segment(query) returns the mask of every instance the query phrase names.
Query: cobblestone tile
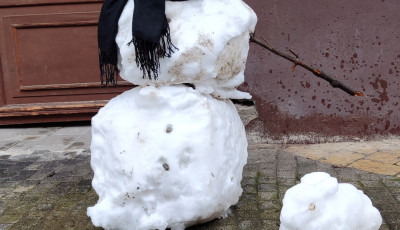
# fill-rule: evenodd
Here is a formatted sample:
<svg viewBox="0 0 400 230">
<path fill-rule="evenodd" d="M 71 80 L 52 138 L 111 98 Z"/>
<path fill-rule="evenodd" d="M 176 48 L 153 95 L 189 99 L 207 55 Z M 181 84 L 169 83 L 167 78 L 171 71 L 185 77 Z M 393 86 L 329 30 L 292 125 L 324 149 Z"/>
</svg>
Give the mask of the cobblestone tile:
<svg viewBox="0 0 400 230">
<path fill-rule="evenodd" d="M 11 181 L 21 181 L 26 179 L 30 177 L 36 173 L 36 170 L 25 170 L 21 171 L 14 176 L 9 179 Z"/>
<path fill-rule="evenodd" d="M 76 184 L 75 182 L 59 182 L 56 186 L 52 187 L 47 191 L 49 195 L 50 194 L 64 195 L 67 194 L 74 186 L 75 188 Z"/>
<path fill-rule="evenodd" d="M 43 220 L 43 218 L 33 217 L 27 217 L 19 220 L 19 221 L 12 225 L 12 227 L 6 230 L 24 230 L 39 229 L 41 228 L 40 225 Z"/>
<path fill-rule="evenodd" d="M 339 167 L 334 170 L 337 172 L 338 178 L 339 180 L 344 181 L 359 181 L 360 179 L 360 178 L 359 174 L 355 172 L 356 171 L 350 168 L 340 167 Z"/>
<path fill-rule="evenodd" d="M 262 226 L 261 230 L 278 230 L 279 228 L 280 221 L 279 223 L 279 221 L 263 220 L 263 228 Z"/>
<path fill-rule="evenodd" d="M 400 212 L 381 212 L 381 214 L 385 219 L 386 222 L 391 230 L 396 230 L 400 228 Z"/>
<path fill-rule="evenodd" d="M 92 188 L 91 182 L 93 181 L 90 179 L 85 179 L 83 180 L 82 180 L 78 183 L 77 183 L 75 187 L 72 188 L 70 192 L 75 193 L 85 193 L 89 192 Z"/>
</svg>

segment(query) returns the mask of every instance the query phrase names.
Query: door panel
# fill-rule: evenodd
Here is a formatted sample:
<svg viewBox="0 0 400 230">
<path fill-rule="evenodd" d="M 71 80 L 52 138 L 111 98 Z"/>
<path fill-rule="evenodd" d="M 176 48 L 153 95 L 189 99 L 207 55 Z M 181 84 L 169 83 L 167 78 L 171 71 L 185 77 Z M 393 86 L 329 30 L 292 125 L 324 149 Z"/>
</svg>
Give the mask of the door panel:
<svg viewBox="0 0 400 230">
<path fill-rule="evenodd" d="M 102 2 L 96 1 L 77 1 L 63 1 L 63 4 L 46 1 L 39 5 L 32 4 L 27 1 L 19 1 L 6 7 L 0 3 L 0 53 L 2 71 L 0 77 L 1 90 L 0 99 L 0 124 L 6 124 L 73 120 L 88 119 L 111 98 L 133 86 L 120 79 L 118 87 L 100 88 L 97 40 L 97 23 Z"/>
</svg>

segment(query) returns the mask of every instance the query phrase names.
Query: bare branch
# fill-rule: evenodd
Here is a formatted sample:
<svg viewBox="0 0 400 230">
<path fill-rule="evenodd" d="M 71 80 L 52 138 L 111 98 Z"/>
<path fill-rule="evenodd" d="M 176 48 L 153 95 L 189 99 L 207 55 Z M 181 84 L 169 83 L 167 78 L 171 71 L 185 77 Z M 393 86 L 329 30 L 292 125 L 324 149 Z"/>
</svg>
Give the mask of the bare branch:
<svg viewBox="0 0 400 230">
<path fill-rule="evenodd" d="M 311 67 L 308 65 L 298 60 L 299 56 L 289 49 L 289 50 L 292 54 L 296 56 L 295 58 L 280 51 L 276 49 L 269 44 L 269 42 L 265 43 L 258 39 L 253 36 L 250 36 L 250 42 L 252 42 L 268 50 L 273 53 L 286 59 L 287 60 L 291 61 L 295 65 L 291 68 L 293 72 L 297 66 L 300 66 L 310 71 L 316 76 L 325 80 L 328 81 L 333 88 L 338 88 L 344 91 L 350 95 L 353 96 L 365 96 L 362 92 L 354 90 L 343 83 L 334 77 L 316 68 Z"/>
</svg>

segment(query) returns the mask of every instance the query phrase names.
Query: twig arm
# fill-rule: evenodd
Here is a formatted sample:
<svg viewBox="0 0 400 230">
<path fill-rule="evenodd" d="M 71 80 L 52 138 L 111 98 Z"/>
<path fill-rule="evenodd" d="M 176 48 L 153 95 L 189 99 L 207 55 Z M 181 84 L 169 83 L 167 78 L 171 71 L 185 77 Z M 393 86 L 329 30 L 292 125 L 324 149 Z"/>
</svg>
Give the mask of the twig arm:
<svg viewBox="0 0 400 230">
<path fill-rule="evenodd" d="M 273 53 L 286 59 L 290 61 L 295 64 L 292 68 L 293 71 L 297 65 L 302 67 L 310 71 L 316 76 L 329 82 L 332 87 L 341 89 L 352 96 L 365 96 L 359 91 L 357 91 L 349 87 L 334 77 L 322 71 L 312 67 L 298 60 L 298 56 L 296 54 L 296 58 L 295 58 L 280 51 L 276 49 L 269 44 L 265 43 L 258 39 L 253 36 L 250 36 L 250 42 L 252 42 L 268 50 Z"/>
</svg>

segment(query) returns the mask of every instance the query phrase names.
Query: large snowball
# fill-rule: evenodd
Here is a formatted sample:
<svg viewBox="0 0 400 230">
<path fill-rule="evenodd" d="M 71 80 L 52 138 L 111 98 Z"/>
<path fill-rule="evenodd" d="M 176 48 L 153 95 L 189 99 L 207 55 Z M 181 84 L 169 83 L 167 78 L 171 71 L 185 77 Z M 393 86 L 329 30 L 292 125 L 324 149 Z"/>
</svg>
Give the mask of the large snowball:
<svg viewBox="0 0 400 230">
<path fill-rule="evenodd" d="M 129 0 L 119 20 L 119 30 L 116 40 L 120 50 L 120 74 L 122 78 L 137 85 L 165 85 L 187 83 L 193 83 L 200 92 L 211 94 L 216 97 L 227 98 L 252 98 L 248 93 L 241 92 L 235 89 L 244 81 L 244 73 L 249 46 L 249 33 L 254 31 L 257 19 L 253 10 L 240 0 L 194 0 L 178 2 L 166 1 L 166 15 L 170 22 L 171 39 L 174 45 L 179 48 L 170 58 L 160 58 L 160 68 L 159 77 L 157 81 L 142 78 L 142 72 L 136 65 L 134 47 L 128 45 L 132 38 L 132 14 L 134 6 L 133 0 Z"/>
<path fill-rule="evenodd" d="M 372 206 L 371 200 L 361 191 L 355 188 L 353 185 L 345 183 L 338 183 L 336 178 L 331 177 L 329 174 L 321 172 L 316 172 L 305 175 L 301 179 L 301 183 L 289 189 L 286 193 L 283 200 L 283 206 L 280 218 L 281 221 L 280 230 L 351 230 L 378 230 L 382 223 L 382 219 L 378 210 Z"/>
<path fill-rule="evenodd" d="M 244 128 L 233 104 L 228 100 L 219 100 L 184 86 L 164 86 L 158 88 L 150 86 L 144 88 L 138 87 L 124 93 L 111 100 L 92 120 L 91 164 L 94 171 L 93 187 L 99 196 L 99 201 L 95 206 L 87 209 L 94 225 L 110 229 L 163 229 L 170 227 L 177 229 L 223 216 L 232 204 L 236 204 L 242 192 L 240 184 L 243 168 L 247 160 L 247 143 Z"/>
</svg>

